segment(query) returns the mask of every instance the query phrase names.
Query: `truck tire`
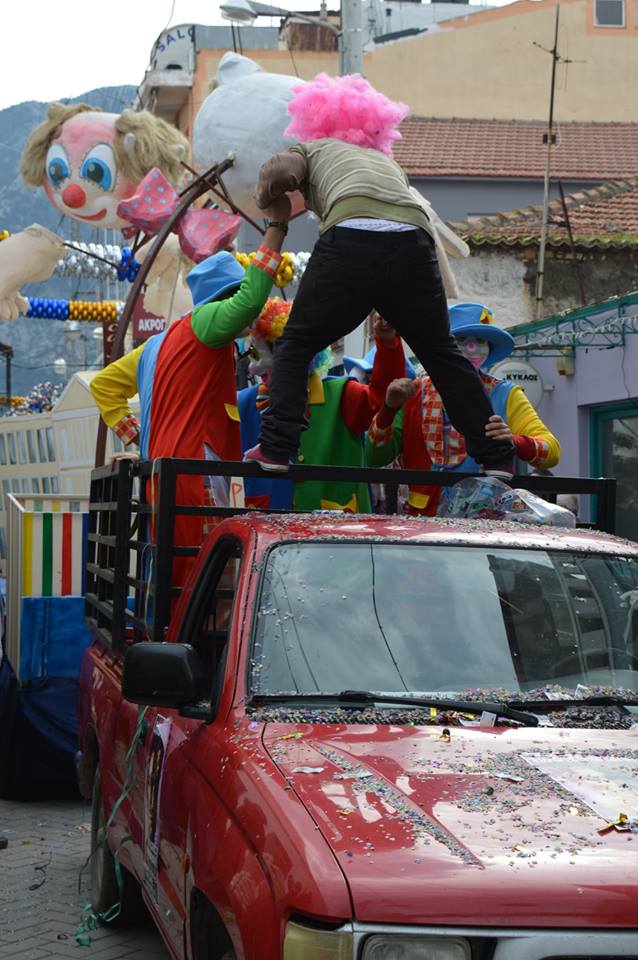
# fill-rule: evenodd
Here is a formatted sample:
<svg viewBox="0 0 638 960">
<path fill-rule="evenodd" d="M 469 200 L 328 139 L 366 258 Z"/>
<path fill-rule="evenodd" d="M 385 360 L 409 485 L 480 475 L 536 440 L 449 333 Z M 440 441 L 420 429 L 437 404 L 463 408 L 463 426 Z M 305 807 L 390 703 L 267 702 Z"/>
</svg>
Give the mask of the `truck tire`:
<svg viewBox="0 0 638 960">
<path fill-rule="evenodd" d="M 219 916 L 208 900 L 199 893 L 193 899 L 191 906 L 191 950 L 192 960 L 237 960 L 237 956 L 231 944 L 226 930 Z"/>
<path fill-rule="evenodd" d="M 115 860 L 106 840 L 105 829 L 104 803 L 102 795 L 100 766 L 98 761 L 93 784 L 91 819 L 90 892 L 93 912 L 98 915 L 107 911 L 120 900 L 115 868 Z M 107 923 L 114 926 L 130 924 L 138 920 L 143 913 L 144 909 L 140 886 L 130 872 L 122 867 L 122 885 L 120 913 Z"/>
</svg>

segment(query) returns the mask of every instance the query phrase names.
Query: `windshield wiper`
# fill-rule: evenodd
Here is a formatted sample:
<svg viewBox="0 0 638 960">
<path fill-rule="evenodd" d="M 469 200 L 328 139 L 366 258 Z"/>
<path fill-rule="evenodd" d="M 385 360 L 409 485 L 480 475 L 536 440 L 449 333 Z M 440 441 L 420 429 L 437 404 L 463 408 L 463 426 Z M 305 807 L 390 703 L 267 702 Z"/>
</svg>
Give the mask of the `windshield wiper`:
<svg viewBox="0 0 638 960">
<path fill-rule="evenodd" d="M 611 706 L 627 707 L 632 706 L 638 706 L 638 698 L 624 699 L 620 697 L 609 695 L 596 695 L 577 699 L 549 699 L 522 701 L 508 701 L 508 705 L 516 709 L 523 708 L 537 712 L 545 713 L 558 709 L 563 709 L 586 706 L 592 707 Z"/>
<path fill-rule="evenodd" d="M 257 694 L 248 703 L 252 706 L 264 703 L 279 703 L 299 701 L 320 703 L 377 704 L 392 704 L 421 707 L 433 707 L 442 711 L 448 710 L 460 713 L 481 714 L 485 712 L 529 726 L 539 726 L 538 716 L 520 710 L 505 702 L 471 701 L 425 697 L 379 694 L 367 691 L 347 690 L 339 693 L 329 694 L 303 693 Z"/>
</svg>

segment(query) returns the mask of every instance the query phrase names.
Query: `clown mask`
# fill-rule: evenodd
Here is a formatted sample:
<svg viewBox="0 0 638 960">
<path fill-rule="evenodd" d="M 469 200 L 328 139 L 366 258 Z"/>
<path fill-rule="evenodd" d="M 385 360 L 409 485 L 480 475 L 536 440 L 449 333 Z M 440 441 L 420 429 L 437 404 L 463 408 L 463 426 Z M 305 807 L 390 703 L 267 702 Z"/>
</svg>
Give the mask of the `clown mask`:
<svg viewBox="0 0 638 960">
<path fill-rule="evenodd" d="M 476 369 L 480 369 L 488 359 L 490 351 L 490 345 L 487 340 L 473 336 L 457 336 L 455 339 L 461 352 L 472 364 Z"/>
<path fill-rule="evenodd" d="M 118 115 L 98 112 L 86 112 L 78 114 L 65 122 L 59 135 L 49 146 L 45 163 L 46 178 L 44 187 L 50 201 L 65 215 L 82 222 L 91 223 L 104 228 L 121 228 L 128 224 L 117 215 L 117 204 L 135 191 L 135 185 L 125 179 L 117 167 L 112 146 L 116 135 L 115 123 Z"/>
</svg>

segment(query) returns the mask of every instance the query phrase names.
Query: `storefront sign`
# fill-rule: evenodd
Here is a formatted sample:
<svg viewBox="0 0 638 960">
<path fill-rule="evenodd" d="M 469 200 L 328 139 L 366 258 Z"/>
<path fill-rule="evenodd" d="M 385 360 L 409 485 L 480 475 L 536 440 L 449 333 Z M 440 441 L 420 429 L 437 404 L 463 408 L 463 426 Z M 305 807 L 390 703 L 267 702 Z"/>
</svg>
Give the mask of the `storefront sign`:
<svg viewBox="0 0 638 960">
<path fill-rule="evenodd" d="M 145 340 L 152 336 L 165 330 L 166 326 L 165 318 L 158 316 L 147 311 L 143 305 L 143 296 L 139 296 L 133 311 L 132 317 L 133 325 L 133 337 L 134 341 Z"/>
<path fill-rule="evenodd" d="M 489 368 L 489 374 L 495 377 L 508 380 L 523 389 L 528 399 L 534 408 L 538 407 L 543 396 L 544 388 L 542 379 L 537 369 L 530 362 L 508 359 Z"/>
</svg>

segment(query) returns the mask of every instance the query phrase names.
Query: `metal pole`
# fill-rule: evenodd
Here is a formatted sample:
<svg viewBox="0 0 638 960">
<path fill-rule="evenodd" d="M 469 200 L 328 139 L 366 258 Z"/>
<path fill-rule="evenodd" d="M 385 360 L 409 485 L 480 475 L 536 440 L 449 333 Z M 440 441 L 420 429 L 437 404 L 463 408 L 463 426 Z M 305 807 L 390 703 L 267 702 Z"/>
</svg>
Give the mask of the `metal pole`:
<svg viewBox="0 0 638 960">
<path fill-rule="evenodd" d="M 340 49 L 340 59 L 339 74 L 343 75 L 355 73 L 363 74 L 363 13 L 361 0 L 341 0 L 341 26 Z"/>
<path fill-rule="evenodd" d="M 558 59 L 558 37 L 560 6 L 556 5 L 554 43 L 552 51 L 552 65 L 550 95 L 550 106 L 547 133 L 547 150 L 544 180 L 544 193 L 537 275 L 536 282 L 536 319 L 540 319 L 542 313 L 544 270 L 549 200 L 551 151 L 553 138 L 554 106 L 556 67 Z"/>
<path fill-rule="evenodd" d="M 577 254 L 575 246 L 569 213 L 566 203 L 562 182 L 559 179 L 558 185 L 564 217 L 569 239 L 570 246 L 578 281 L 582 306 L 586 305 L 586 295 L 580 265 L 577 258 Z"/>
<path fill-rule="evenodd" d="M 11 372 L 12 352 L 8 352 L 5 357 L 6 361 L 6 404 L 8 409 L 11 410 L 11 393 L 12 389 L 11 376 Z"/>
</svg>

